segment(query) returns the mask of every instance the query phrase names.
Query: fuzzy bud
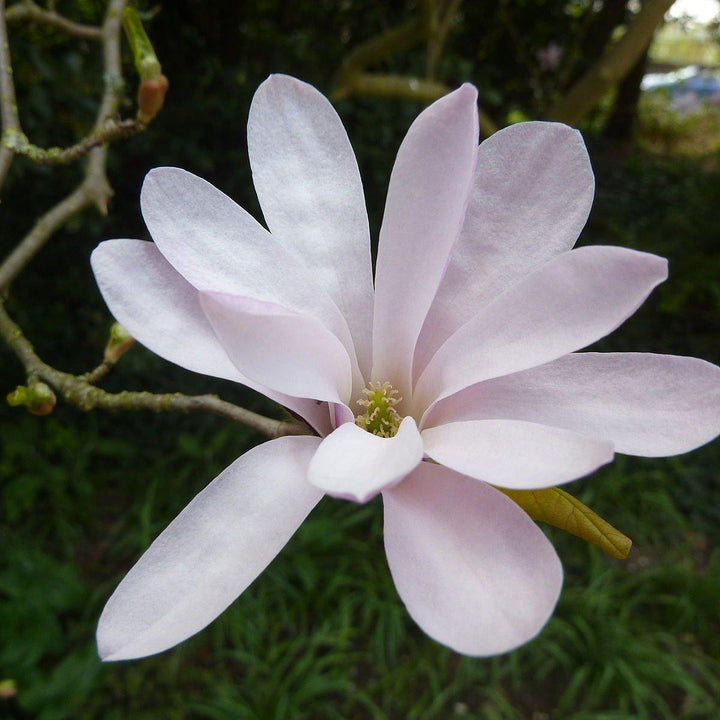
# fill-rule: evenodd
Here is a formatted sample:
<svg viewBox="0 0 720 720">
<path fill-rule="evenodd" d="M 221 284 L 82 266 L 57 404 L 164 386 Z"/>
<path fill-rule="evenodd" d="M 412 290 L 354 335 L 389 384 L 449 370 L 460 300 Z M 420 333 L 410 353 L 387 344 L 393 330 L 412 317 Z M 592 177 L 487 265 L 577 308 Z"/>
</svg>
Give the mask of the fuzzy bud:
<svg viewBox="0 0 720 720">
<path fill-rule="evenodd" d="M 128 5 L 123 11 L 123 27 L 132 51 L 136 69 L 140 78 L 140 84 L 138 92 L 138 110 L 137 117 L 139 121 L 145 124 L 149 123 L 163 107 L 164 101 L 169 85 L 167 77 L 162 74 L 162 68 L 149 38 L 135 9 Z"/>
<path fill-rule="evenodd" d="M 44 383 L 40 382 L 35 382 L 28 386 L 19 386 L 7 396 L 7 401 L 10 406 L 25 406 L 30 413 L 41 416 L 50 414 L 53 410 L 56 404 L 56 396 L 52 389 Z"/>
<path fill-rule="evenodd" d="M 110 332 L 110 336 L 104 351 L 104 362 L 111 364 L 115 364 L 134 343 L 134 339 L 120 323 L 114 323 L 111 328 Z"/>
<path fill-rule="evenodd" d="M 17 687 L 15 681 L 11 679 L 4 679 L 0 681 L 0 699 L 8 699 L 17 696 Z"/>
<path fill-rule="evenodd" d="M 140 122 L 147 124 L 154 119 L 157 114 L 163 107 L 164 101 L 169 85 L 169 81 L 165 75 L 161 74 L 155 79 L 151 79 L 143 80 L 140 84 L 137 97 L 138 109 L 137 117 Z"/>
</svg>

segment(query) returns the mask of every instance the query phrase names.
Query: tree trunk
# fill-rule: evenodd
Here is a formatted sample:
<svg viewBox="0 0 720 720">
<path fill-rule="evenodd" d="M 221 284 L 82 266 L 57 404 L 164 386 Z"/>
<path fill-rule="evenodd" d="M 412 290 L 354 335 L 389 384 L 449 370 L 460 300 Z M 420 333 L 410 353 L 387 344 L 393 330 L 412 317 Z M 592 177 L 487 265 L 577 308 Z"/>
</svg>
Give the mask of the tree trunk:
<svg viewBox="0 0 720 720">
<path fill-rule="evenodd" d="M 604 135 L 608 138 L 621 141 L 632 140 L 638 105 L 641 93 L 641 83 L 646 70 L 649 46 L 644 52 L 618 87 L 618 90 L 612 110 L 604 129 Z"/>
<path fill-rule="evenodd" d="M 604 54 L 616 28 L 624 24 L 627 12 L 626 8 L 627 0 L 605 0 L 601 9 L 594 15 L 588 28 L 581 38 L 582 52 L 580 60 L 568 84 L 572 84 L 593 64 Z"/>
<path fill-rule="evenodd" d="M 663 20 L 665 13 L 675 0 L 645 0 L 641 10 L 633 17 L 623 37 L 608 50 L 569 90 L 547 113 L 546 119 L 564 122 L 573 125 L 578 123 L 589 111 L 595 107 L 609 89 L 627 74 L 649 45 L 655 30 Z"/>
</svg>

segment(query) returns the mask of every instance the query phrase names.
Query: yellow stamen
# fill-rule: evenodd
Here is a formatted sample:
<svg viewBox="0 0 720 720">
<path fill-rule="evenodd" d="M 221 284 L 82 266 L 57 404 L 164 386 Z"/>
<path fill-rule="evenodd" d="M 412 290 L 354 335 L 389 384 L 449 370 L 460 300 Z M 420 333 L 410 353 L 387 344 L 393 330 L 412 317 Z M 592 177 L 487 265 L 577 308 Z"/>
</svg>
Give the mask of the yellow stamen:
<svg viewBox="0 0 720 720">
<path fill-rule="evenodd" d="M 397 397 L 398 393 L 388 382 L 378 383 L 370 382 L 368 387 L 361 390 L 365 397 L 357 400 L 357 404 L 365 408 L 365 412 L 355 418 L 356 425 L 375 435 L 387 438 L 392 437 L 396 434 L 402 419 L 395 407 L 403 398 Z"/>
</svg>

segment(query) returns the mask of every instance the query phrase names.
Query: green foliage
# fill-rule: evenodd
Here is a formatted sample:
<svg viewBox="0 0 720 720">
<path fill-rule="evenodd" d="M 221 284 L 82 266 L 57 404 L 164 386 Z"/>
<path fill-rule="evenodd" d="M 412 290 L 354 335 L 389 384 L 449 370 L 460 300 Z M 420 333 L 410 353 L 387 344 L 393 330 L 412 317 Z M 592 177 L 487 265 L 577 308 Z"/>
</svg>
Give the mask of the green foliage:
<svg viewBox="0 0 720 720">
<path fill-rule="evenodd" d="M 720 106 L 706 102 L 686 111 L 674 107 L 668 94 L 661 90 L 643 94 L 638 109 L 638 135 L 643 146 L 651 151 L 659 153 L 700 157 L 720 152 Z"/>
</svg>

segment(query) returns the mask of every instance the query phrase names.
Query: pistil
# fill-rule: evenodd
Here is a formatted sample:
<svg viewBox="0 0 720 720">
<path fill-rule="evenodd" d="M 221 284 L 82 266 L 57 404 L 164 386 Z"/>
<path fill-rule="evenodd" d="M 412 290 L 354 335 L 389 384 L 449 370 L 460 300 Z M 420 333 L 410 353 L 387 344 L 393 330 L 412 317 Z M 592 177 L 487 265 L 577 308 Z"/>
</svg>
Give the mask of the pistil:
<svg viewBox="0 0 720 720">
<path fill-rule="evenodd" d="M 369 386 L 361 390 L 365 397 L 357 400 L 357 404 L 365 408 L 365 412 L 355 417 L 355 424 L 367 431 L 380 437 L 390 438 L 396 434 L 402 419 L 396 408 L 402 398 L 397 396 L 399 392 L 387 382 L 378 383 L 370 382 Z"/>
</svg>

